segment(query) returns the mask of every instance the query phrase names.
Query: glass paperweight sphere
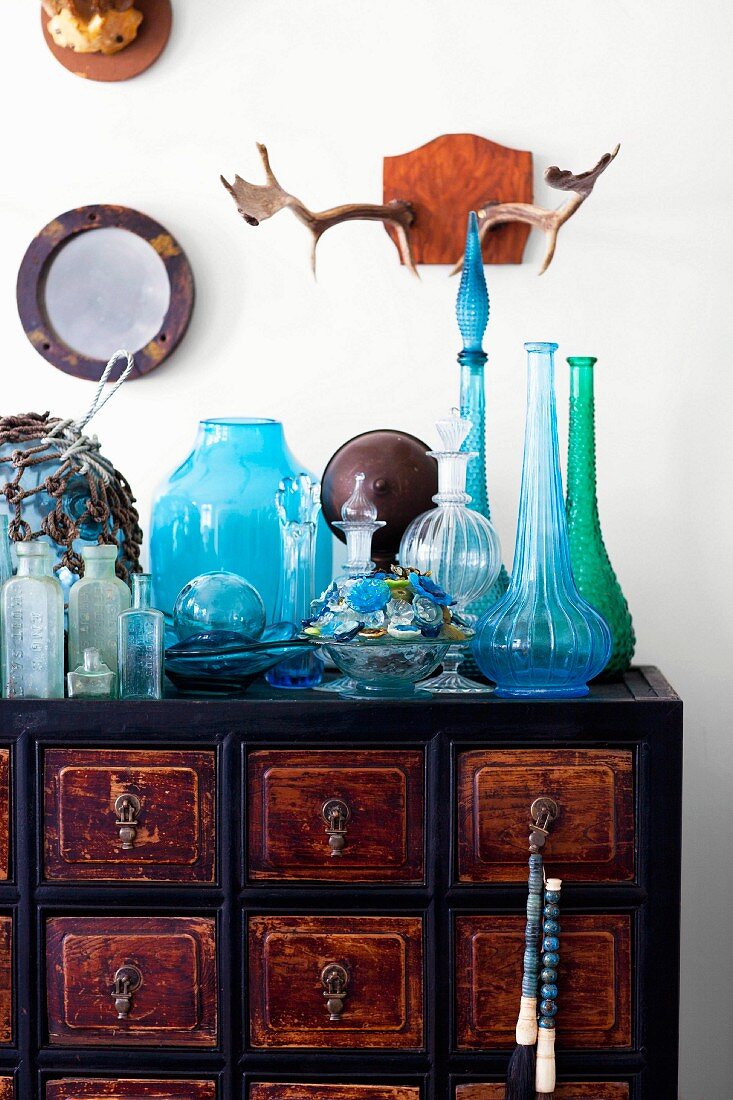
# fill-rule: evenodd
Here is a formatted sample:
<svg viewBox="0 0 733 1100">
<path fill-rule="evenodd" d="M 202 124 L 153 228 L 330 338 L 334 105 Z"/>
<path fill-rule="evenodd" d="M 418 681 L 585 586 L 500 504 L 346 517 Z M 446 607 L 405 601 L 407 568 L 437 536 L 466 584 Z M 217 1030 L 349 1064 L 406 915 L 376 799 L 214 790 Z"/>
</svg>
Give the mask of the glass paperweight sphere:
<svg viewBox="0 0 733 1100">
<path fill-rule="evenodd" d="M 461 449 L 471 429 L 471 422 L 454 411 L 453 415 L 435 423 L 443 448 L 429 453 L 438 463 L 439 490 L 434 499 L 437 507 L 415 518 L 405 531 L 400 547 L 400 564 L 427 573 L 455 599 L 455 614 L 470 627 L 472 619 L 466 609 L 482 597 L 495 583 L 501 568 L 501 551 L 498 537 L 490 521 L 482 514 L 469 508 L 471 498 L 466 491 L 466 467 L 475 454 Z M 443 674 L 425 685 L 434 693 L 485 692 L 487 687 L 461 676 L 457 671 L 463 656 L 461 650 L 454 647 L 445 660 Z"/>
<path fill-rule="evenodd" d="M 527 408 L 523 466 L 515 556 L 510 585 L 504 597 L 479 620 L 472 648 L 478 665 L 485 676 L 495 682 L 497 695 L 513 697 L 569 698 L 588 694 L 588 682 L 604 669 L 611 651 L 611 633 L 603 618 L 580 596 L 572 572 L 559 460 L 554 383 L 554 354 L 556 343 L 525 343 L 528 356 Z"/>
<path fill-rule="evenodd" d="M 173 614 L 174 630 L 180 641 L 199 633 L 217 630 L 231 631 L 250 641 L 257 641 L 265 629 L 265 607 L 257 590 L 245 579 L 235 574 L 224 571 L 213 571 L 196 577 L 187 583 L 180 592 L 175 602 Z"/>
</svg>

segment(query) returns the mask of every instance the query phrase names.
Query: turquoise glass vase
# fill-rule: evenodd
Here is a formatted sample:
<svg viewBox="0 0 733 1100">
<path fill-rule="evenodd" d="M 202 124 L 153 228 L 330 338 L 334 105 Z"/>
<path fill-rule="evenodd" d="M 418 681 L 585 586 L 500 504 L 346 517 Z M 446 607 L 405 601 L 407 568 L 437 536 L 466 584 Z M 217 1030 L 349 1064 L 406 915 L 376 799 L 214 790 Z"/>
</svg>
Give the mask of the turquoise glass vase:
<svg viewBox="0 0 733 1100">
<path fill-rule="evenodd" d="M 609 661 L 602 674 L 605 679 L 617 676 L 629 668 L 635 647 L 635 636 L 629 607 L 613 568 L 604 543 L 599 515 L 596 486 L 594 371 L 596 359 L 592 357 L 571 357 L 567 359 L 570 369 L 570 399 L 566 506 L 571 560 L 577 587 L 583 597 L 603 615 L 611 631 L 613 644 Z"/>
<path fill-rule="evenodd" d="M 281 552 L 280 525 L 274 498 L 282 478 L 306 472 L 286 445 L 282 424 L 272 419 L 218 418 L 201 421 L 193 450 L 159 490 L 152 512 L 150 552 L 155 606 L 162 610 L 170 624 L 178 592 L 194 577 L 217 570 L 235 573 L 253 584 L 264 601 L 268 622 L 273 622 L 280 572 Z M 331 580 L 331 535 L 324 523 L 318 543 L 315 584 L 320 592 Z"/>
<path fill-rule="evenodd" d="M 471 499 L 468 507 L 484 516 L 487 520 L 491 519 L 487 486 L 486 453 L 485 367 L 488 357 L 483 348 L 483 340 L 489 320 L 490 307 L 476 214 L 472 211 L 469 215 L 462 275 L 456 303 L 456 317 L 464 346 L 457 357 L 460 368 L 460 416 L 471 422 L 471 428 L 461 448 L 472 454 L 467 467 L 466 490 Z M 478 617 L 495 604 L 507 590 L 509 579 L 505 566 L 501 564 L 496 578 L 486 591 L 468 606 L 469 613 Z"/>
<path fill-rule="evenodd" d="M 495 682 L 497 695 L 512 697 L 569 698 L 588 694 L 588 682 L 604 669 L 611 651 L 611 634 L 604 620 L 581 596 L 573 579 L 559 460 L 554 383 L 554 343 L 525 343 L 528 354 L 527 408 L 523 467 L 515 553 L 511 582 L 503 598 L 478 622 L 472 650 L 483 675 Z"/>
</svg>

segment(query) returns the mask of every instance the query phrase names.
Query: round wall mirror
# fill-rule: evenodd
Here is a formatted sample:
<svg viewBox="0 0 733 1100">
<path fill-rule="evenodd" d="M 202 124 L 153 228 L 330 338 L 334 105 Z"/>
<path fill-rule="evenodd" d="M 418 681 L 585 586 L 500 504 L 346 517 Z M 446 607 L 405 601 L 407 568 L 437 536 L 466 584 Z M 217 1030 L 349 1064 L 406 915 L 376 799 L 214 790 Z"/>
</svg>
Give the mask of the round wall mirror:
<svg viewBox="0 0 733 1100">
<path fill-rule="evenodd" d="M 26 333 L 33 346 L 54 366 L 76 376 L 96 381 L 108 359 L 119 347 L 135 352 L 136 369 L 131 377 L 140 376 L 156 368 L 171 354 L 185 333 L 193 306 L 194 293 L 191 269 L 181 247 L 159 223 L 136 211 L 114 206 L 93 206 L 71 211 L 50 222 L 29 246 L 20 268 L 17 290 L 18 309 Z"/>
</svg>

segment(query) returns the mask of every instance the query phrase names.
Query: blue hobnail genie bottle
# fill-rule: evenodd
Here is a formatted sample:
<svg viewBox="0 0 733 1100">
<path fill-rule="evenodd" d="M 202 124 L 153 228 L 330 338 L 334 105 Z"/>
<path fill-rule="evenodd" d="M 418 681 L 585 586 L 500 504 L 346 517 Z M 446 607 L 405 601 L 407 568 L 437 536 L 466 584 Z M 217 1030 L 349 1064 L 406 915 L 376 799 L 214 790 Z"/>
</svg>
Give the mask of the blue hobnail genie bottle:
<svg viewBox="0 0 733 1100">
<path fill-rule="evenodd" d="M 565 698 L 588 694 L 588 682 L 603 670 L 613 645 L 606 621 L 579 595 L 572 573 L 559 456 L 554 385 L 554 343 L 534 342 L 525 344 L 528 355 L 527 408 L 523 468 L 515 554 L 510 585 L 502 599 L 482 617 L 477 625 L 472 650 L 482 673 L 497 684 L 496 693 L 503 696 Z"/>
<path fill-rule="evenodd" d="M 491 520 L 487 486 L 485 391 L 484 369 L 488 358 L 483 349 L 483 339 L 488 324 L 490 307 L 476 214 L 472 211 L 469 215 L 464 259 L 456 306 L 456 317 L 464 346 L 458 356 L 460 368 L 460 415 L 471 422 L 472 427 L 463 444 L 462 450 L 475 453 L 468 464 L 466 486 L 472 502 L 467 506 Z M 473 615 L 479 617 L 506 592 L 509 582 L 507 571 L 502 563 L 497 578 L 487 591 L 467 609 Z"/>
</svg>

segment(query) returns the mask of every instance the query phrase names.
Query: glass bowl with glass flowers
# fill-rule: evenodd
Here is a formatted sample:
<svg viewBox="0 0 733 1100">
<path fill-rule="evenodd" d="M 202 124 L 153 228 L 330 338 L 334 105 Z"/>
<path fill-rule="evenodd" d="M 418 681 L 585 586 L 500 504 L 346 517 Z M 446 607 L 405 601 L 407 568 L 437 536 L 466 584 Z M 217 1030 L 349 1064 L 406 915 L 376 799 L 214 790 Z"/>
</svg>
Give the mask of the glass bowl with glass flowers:
<svg viewBox="0 0 733 1100">
<path fill-rule="evenodd" d="M 429 576 L 414 569 L 393 566 L 390 574 L 379 571 L 334 581 L 313 605 L 311 618 L 304 624 L 304 634 L 314 645 L 322 647 L 340 671 L 352 681 L 341 691 L 344 697 L 362 699 L 378 697 L 399 698 L 431 695 L 415 685 L 435 671 L 453 645 L 465 643 L 471 636 L 471 631 L 453 622 L 453 598 Z"/>
</svg>

